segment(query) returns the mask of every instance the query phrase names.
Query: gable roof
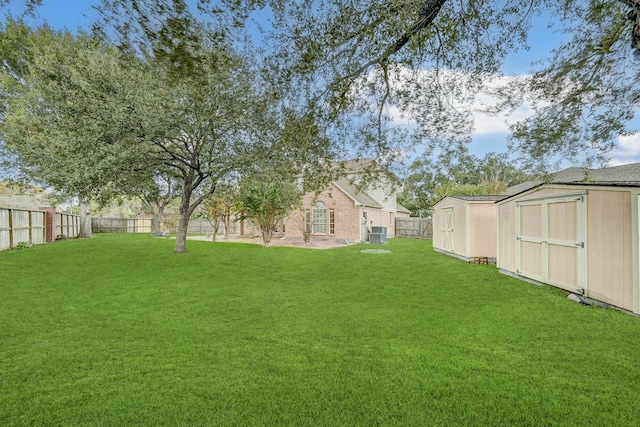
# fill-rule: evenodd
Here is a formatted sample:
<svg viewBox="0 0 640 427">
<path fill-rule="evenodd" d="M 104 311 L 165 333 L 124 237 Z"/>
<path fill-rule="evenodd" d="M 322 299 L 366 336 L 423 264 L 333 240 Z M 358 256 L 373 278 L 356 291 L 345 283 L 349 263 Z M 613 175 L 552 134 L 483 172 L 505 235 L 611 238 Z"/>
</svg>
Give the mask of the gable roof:
<svg viewBox="0 0 640 427">
<path fill-rule="evenodd" d="M 360 190 L 355 186 L 351 182 L 348 178 L 344 177 L 340 177 L 333 183 L 349 197 L 358 205 L 369 207 L 377 208 L 381 209 L 383 207 L 367 194 Z"/>
<path fill-rule="evenodd" d="M 554 182 L 558 183 L 579 184 L 604 185 L 625 186 L 640 186 L 640 163 L 635 163 L 624 165 L 591 170 L 584 168 L 573 168 L 580 169 L 579 174 L 577 170 L 572 174 L 566 174 L 554 177 Z"/>
<path fill-rule="evenodd" d="M 640 187 L 640 163 L 635 163 L 620 166 L 592 169 L 581 167 L 572 167 L 559 171 L 552 175 L 550 179 L 546 181 L 540 180 L 528 181 L 509 188 L 501 194 L 504 198 L 508 198 L 524 192 L 544 184 L 585 185 L 608 186 L 621 186 Z"/>
<path fill-rule="evenodd" d="M 466 201 L 498 201 L 503 199 L 505 197 L 502 195 L 479 195 L 475 196 L 447 196 L 454 198 Z"/>
<path fill-rule="evenodd" d="M 396 211 L 399 212 L 404 213 L 411 214 L 411 211 L 399 203 L 396 202 Z"/>
</svg>

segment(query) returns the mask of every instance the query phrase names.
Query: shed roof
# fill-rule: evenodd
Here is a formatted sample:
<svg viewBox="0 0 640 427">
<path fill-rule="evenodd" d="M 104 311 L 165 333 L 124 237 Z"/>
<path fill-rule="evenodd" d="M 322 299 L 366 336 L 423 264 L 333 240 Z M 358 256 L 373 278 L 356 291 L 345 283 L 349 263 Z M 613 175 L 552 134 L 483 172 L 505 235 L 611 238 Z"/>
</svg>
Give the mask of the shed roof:
<svg viewBox="0 0 640 427">
<path fill-rule="evenodd" d="M 448 196 L 454 198 L 455 198 L 466 201 L 498 201 L 503 199 L 506 197 L 503 195 L 478 195 L 476 196 Z"/>
<path fill-rule="evenodd" d="M 640 186 L 640 163 L 633 163 L 619 166 L 597 169 L 575 168 L 580 170 L 570 173 L 554 177 L 554 182 L 561 183 L 579 184 L 606 185 Z"/>
<path fill-rule="evenodd" d="M 605 186 L 621 186 L 640 187 L 640 163 L 634 163 L 620 166 L 592 169 L 581 167 L 572 167 L 559 171 L 551 176 L 548 180 L 539 180 L 529 181 L 510 187 L 503 194 L 503 199 L 514 196 L 544 184 L 588 185 Z"/>
</svg>

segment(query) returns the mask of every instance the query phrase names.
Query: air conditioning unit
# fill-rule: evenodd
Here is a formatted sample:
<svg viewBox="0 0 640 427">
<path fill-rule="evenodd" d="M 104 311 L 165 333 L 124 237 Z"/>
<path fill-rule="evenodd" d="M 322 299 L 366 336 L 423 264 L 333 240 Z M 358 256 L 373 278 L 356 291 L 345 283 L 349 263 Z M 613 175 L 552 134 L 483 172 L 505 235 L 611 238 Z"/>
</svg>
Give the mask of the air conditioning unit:
<svg viewBox="0 0 640 427">
<path fill-rule="evenodd" d="M 387 227 L 373 226 L 371 230 L 371 232 L 369 236 L 369 242 L 375 244 L 379 244 L 386 243 L 387 239 Z"/>
<path fill-rule="evenodd" d="M 369 238 L 369 242 L 373 244 L 379 244 L 384 243 L 384 236 L 380 233 L 370 233 Z"/>
</svg>

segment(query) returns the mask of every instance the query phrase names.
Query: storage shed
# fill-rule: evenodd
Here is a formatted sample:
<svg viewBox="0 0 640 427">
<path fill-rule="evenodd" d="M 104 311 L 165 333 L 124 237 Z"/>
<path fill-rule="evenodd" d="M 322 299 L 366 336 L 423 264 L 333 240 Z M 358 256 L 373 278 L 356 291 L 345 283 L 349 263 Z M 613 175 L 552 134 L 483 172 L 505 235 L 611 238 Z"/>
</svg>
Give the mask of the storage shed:
<svg viewBox="0 0 640 427">
<path fill-rule="evenodd" d="M 521 279 L 551 285 L 640 314 L 640 233 L 639 229 L 640 197 L 640 163 L 594 170 L 573 168 L 557 175 L 551 183 L 540 184 L 497 202 L 498 219 L 497 242 L 497 265 L 501 272 Z"/>
<path fill-rule="evenodd" d="M 506 196 L 448 196 L 435 203 L 433 210 L 433 244 L 434 250 L 466 261 L 470 261 L 477 257 L 487 258 L 489 262 L 495 262 L 497 254 L 496 236 L 497 232 L 497 207 L 495 202 L 504 198 Z"/>
</svg>

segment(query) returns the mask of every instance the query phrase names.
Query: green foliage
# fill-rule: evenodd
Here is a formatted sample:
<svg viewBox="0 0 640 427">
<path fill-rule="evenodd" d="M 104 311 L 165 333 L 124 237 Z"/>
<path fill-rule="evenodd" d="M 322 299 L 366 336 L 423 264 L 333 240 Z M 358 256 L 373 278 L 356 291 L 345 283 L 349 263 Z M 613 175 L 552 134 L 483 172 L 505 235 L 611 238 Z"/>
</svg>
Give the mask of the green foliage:
<svg viewBox="0 0 640 427">
<path fill-rule="evenodd" d="M 303 194 L 299 187 L 293 182 L 281 180 L 262 180 L 258 178 L 251 178 L 247 181 L 242 183 L 237 208 L 239 210 L 241 219 L 250 219 L 260 227 L 264 244 L 268 245 L 279 223 L 286 218 L 289 213 L 299 206 Z"/>
<path fill-rule="evenodd" d="M 15 249 L 27 249 L 33 247 L 33 244 L 30 242 L 19 242 L 12 248 Z"/>
<path fill-rule="evenodd" d="M 22 175 L 52 187 L 63 194 L 87 200 L 91 198 L 106 201 L 118 194 L 130 194 L 145 177 L 150 149 L 139 143 L 139 131 L 132 113 L 141 94 L 138 76 L 133 70 L 122 67 L 120 54 L 114 48 L 82 35 L 76 37 L 67 32 L 57 32 L 45 27 L 33 31 L 20 23 L 9 21 L 0 36 L 3 55 L 13 59 L 0 67 L 5 109 L 4 119 L 0 124 L 0 138 L 4 143 L 4 149 L 16 155 L 17 166 Z"/>
<path fill-rule="evenodd" d="M 198 205 L 215 191 L 218 182 L 254 160 L 258 144 L 247 135 L 246 113 L 254 97 L 243 58 L 208 29 L 197 23 L 178 1 L 155 17 L 163 27 L 157 32 L 144 33 L 152 49 L 144 53 L 120 49 L 95 37 L 53 31 L 45 27 L 34 31 L 19 23 L 10 22 L 2 35 L 8 42 L 2 43 L 26 70 L 12 67 L 13 62 L 3 63 L 3 79 L 13 82 L 13 91 L 6 94 L 7 104 L 5 119 L 0 125 L 0 137 L 9 153 L 15 154 L 23 174 L 83 200 L 96 199 L 105 203 L 117 196 L 141 196 L 159 213 L 176 193 L 171 191 L 163 192 L 159 184 L 160 178 L 167 180 L 171 188 L 180 188 L 180 219 L 175 252 L 186 252 L 186 231 L 189 218 Z M 130 17 L 144 24 L 146 17 L 139 11 Z M 19 45 L 24 48 L 16 52 L 15 41 L 26 35 Z M 181 40 L 188 36 L 187 46 Z"/>
<path fill-rule="evenodd" d="M 544 63 L 544 67 L 524 81 L 516 82 L 503 93 L 508 104 L 515 105 L 525 100 L 532 103 L 534 114 L 525 120 L 515 123 L 512 127 L 511 148 L 520 152 L 525 160 L 538 168 L 548 163 L 569 160 L 587 165 L 604 163 L 608 158 L 608 154 L 615 146 L 617 136 L 633 133 L 638 130 L 633 121 L 640 105 L 638 54 L 640 30 L 637 13 L 640 9 L 640 3 L 636 0 L 624 1 L 594 1 L 574 4 L 573 13 L 583 19 L 565 21 L 565 33 L 571 34 L 572 39 L 553 53 L 552 59 Z"/>
<path fill-rule="evenodd" d="M 392 239 L 384 246 L 391 254 L 363 254 L 361 245 L 322 251 L 228 243 L 192 242 L 188 255 L 177 257 L 171 254 L 172 241 L 143 235 L 100 235 L 96 238 L 40 245 L 28 251 L 0 252 L 0 365 L 0 424 L 5 425 L 294 425 L 300 426 L 367 425 L 635 425 L 640 417 L 638 378 L 640 319 L 617 311 L 586 307 L 567 300 L 564 293 L 550 287 L 535 286 L 500 275 L 494 266 L 471 265 L 433 252 L 430 242 L 411 239 Z"/>
<path fill-rule="evenodd" d="M 222 221 L 225 225 L 224 230 L 226 236 L 228 236 L 231 219 L 237 205 L 237 201 L 238 195 L 235 186 L 228 185 L 219 185 L 214 194 L 203 201 L 196 215 L 202 218 L 205 218 L 213 225 L 212 240 L 216 242 L 216 237 L 218 232 L 219 226 Z"/>
<path fill-rule="evenodd" d="M 507 153 L 502 154 L 490 153 L 481 158 L 462 152 L 450 152 L 437 158 L 426 157 L 415 160 L 409 168 L 404 189 L 400 196 L 400 202 L 417 216 L 426 216 L 435 202 L 448 195 L 494 195 L 502 193 L 506 188 L 532 179 L 532 175 L 518 168 L 516 164 L 510 160 Z"/>
</svg>

